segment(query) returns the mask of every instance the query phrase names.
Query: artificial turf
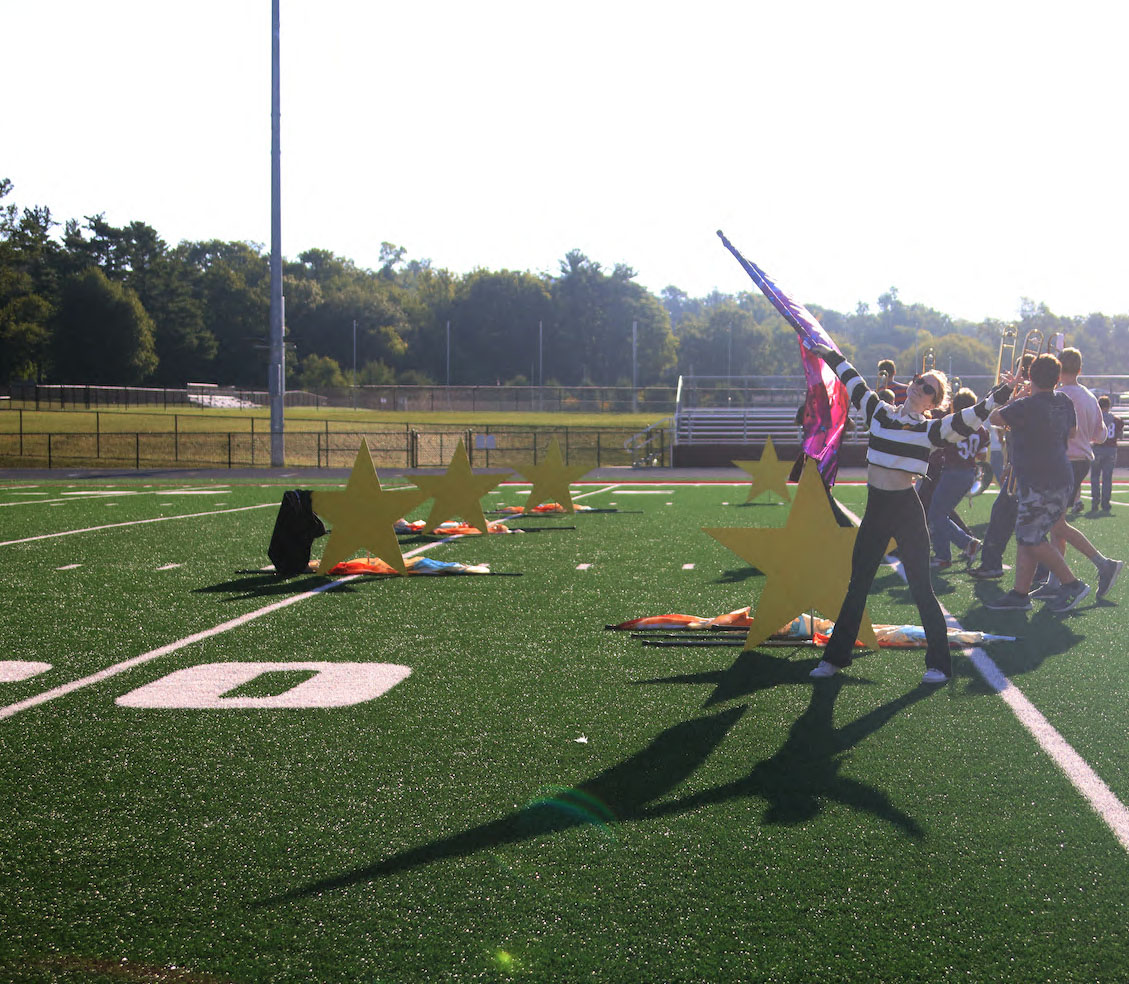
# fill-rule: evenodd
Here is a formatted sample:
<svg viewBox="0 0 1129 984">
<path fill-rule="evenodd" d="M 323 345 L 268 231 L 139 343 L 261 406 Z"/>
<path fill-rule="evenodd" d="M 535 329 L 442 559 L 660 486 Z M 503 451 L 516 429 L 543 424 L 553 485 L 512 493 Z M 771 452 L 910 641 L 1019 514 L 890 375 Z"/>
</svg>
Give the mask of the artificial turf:
<svg viewBox="0 0 1129 984">
<path fill-rule="evenodd" d="M 522 577 L 358 578 L 0 721 L 0 980 L 302 981 L 535 980 L 685 981 L 1126 980 L 1126 851 L 965 658 L 949 686 L 921 687 L 922 653 L 887 649 L 864 655 L 845 673 L 815 686 L 806 676 L 819 654 L 804 648 L 649 647 L 603 626 L 641 615 L 681 612 L 711 616 L 756 601 L 766 579 L 701 531 L 705 527 L 783 524 L 788 507 L 744 500 L 741 485 L 575 486 L 580 502 L 621 511 L 530 521 L 576 529 L 464 539 L 429 547 L 428 556 L 481 563 Z M 51 671 L 0 687 L 4 707 L 326 583 L 315 575 L 280 582 L 260 571 L 282 487 L 255 483 L 189 490 L 130 481 L 115 485 L 15 482 L 0 488 L 0 542 L 170 515 L 212 514 L 0 545 L 5 572 L 4 659 L 50 662 Z M 1068 616 L 990 612 L 980 602 L 1008 585 L 974 583 L 955 567 L 933 578 L 942 602 L 966 627 L 1019 636 L 986 651 L 1123 801 L 1129 796 L 1122 636 L 1127 582 Z M 123 708 L 114 700 L 175 670 L 206 663 L 314 661 L 405 664 L 412 674 L 378 699 L 344 708 L 201 710 Z M 918 622 L 908 591 L 893 572 L 881 572 L 870 605 L 875 622 Z M 1119 517 L 1078 521 L 1107 555 L 1129 558 L 1129 538 Z M 278 694 L 309 671 L 278 671 L 242 687 L 240 696 Z M 975 529 L 987 522 L 989 494 L 964 513 Z M 864 490 L 841 485 L 838 498 L 861 513 Z M 488 503 L 522 501 L 505 485 Z"/>
</svg>

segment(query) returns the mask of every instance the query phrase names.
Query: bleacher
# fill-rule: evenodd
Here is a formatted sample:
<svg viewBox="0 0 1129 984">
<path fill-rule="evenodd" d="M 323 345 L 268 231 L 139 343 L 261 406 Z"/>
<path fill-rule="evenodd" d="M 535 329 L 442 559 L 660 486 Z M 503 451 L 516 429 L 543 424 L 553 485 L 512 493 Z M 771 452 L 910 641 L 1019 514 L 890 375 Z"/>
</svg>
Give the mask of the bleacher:
<svg viewBox="0 0 1129 984">
<path fill-rule="evenodd" d="M 737 459 L 759 458 L 769 437 L 781 458 L 798 456 L 801 448 L 801 429 L 796 423 L 796 414 L 805 397 L 803 378 L 744 378 L 732 381 L 725 380 L 720 390 L 717 377 L 683 377 L 679 382 L 674 416 L 670 426 L 672 464 L 683 467 L 722 467 Z M 842 445 L 841 462 L 861 463 L 864 449 L 860 427 L 849 425 Z M 731 405 L 734 397 L 741 405 Z"/>
</svg>

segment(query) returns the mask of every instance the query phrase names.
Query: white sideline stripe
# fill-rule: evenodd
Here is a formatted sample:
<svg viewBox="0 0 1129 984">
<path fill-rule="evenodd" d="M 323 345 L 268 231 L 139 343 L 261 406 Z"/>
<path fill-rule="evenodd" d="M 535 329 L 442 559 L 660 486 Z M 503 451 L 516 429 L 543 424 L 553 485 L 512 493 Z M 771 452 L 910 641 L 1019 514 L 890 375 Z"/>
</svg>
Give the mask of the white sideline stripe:
<svg viewBox="0 0 1129 984">
<path fill-rule="evenodd" d="M 79 562 L 66 565 L 62 566 L 56 568 L 57 571 L 64 571 L 69 570 L 76 569 L 82 566 Z"/>
<path fill-rule="evenodd" d="M 985 682 L 1004 700 L 1019 722 L 1058 767 L 1074 787 L 1109 828 L 1125 851 L 1129 853 L 1129 810 L 1117 797 L 1108 786 L 1017 687 L 1009 680 L 982 647 L 973 647 L 964 651 Z M 941 605 L 948 627 L 962 630 L 961 624 Z M 892 565 L 904 581 L 905 575 L 903 565 L 898 561 Z"/>
<path fill-rule="evenodd" d="M 165 571 L 170 570 L 181 567 L 183 565 L 180 563 L 169 563 L 155 569 L 158 571 Z"/>
<path fill-rule="evenodd" d="M 1020 722 L 1066 776 L 1072 784 L 1110 829 L 1124 850 L 1129 852 L 1129 811 L 1093 769 L 1066 741 L 1019 689 L 1007 679 L 983 649 L 977 647 L 969 651 L 969 658 L 987 683 L 997 692 Z"/>
<path fill-rule="evenodd" d="M 201 641 L 208 639 L 244 625 L 263 616 L 318 595 L 363 576 L 358 574 L 344 576 L 331 582 L 271 604 L 218 625 L 128 659 L 90 675 L 70 682 L 4 707 L 0 707 L 0 720 L 10 717 L 22 711 L 42 704 L 88 686 L 94 685 L 128 670 Z M 450 537 L 443 540 L 422 545 L 403 554 L 405 560 L 458 537 Z"/>
<path fill-rule="evenodd" d="M 169 521 L 225 514 L 274 507 L 273 502 L 258 505 L 195 513 L 108 524 L 94 527 L 84 528 L 6 541 L 0 541 L 0 547 L 55 538 L 89 532 Z"/>
</svg>

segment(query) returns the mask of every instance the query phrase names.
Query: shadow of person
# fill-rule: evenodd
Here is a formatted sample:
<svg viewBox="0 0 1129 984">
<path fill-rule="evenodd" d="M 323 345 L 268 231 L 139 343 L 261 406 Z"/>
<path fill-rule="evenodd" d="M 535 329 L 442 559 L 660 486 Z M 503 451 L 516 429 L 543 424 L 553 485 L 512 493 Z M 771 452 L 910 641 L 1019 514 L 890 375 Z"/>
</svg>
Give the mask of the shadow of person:
<svg viewBox="0 0 1129 984">
<path fill-rule="evenodd" d="M 684 781 L 708 758 L 746 711 L 743 705 L 672 726 L 661 733 L 643 750 L 574 787 L 559 787 L 531 799 L 524 808 L 499 819 L 435 841 L 405 850 L 375 863 L 314 882 L 262 902 L 263 906 L 328 892 L 442 860 L 470 856 L 481 851 L 584 825 L 607 829 L 609 825 L 639 817 L 647 804 L 664 796 Z"/>
<path fill-rule="evenodd" d="M 891 720 L 898 713 L 936 691 L 923 685 L 874 709 L 846 725 L 836 728 L 833 719 L 834 703 L 847 680 L 839 675 L 814 686 L 808 707 L 793 724 L 785 742 L 773 757 L 758 763 L 747 776 L 723 785 L 645 809 L 638 819 L 668 816 L 695 810 L 701 807 L 740 798 L 759 797 L 767 802 L 764 822 L 789 825 L 806 821 L 819 814 L 823 801 L 832 800 L 871 814 L 892 824 L 908 836 L 920 840 L 925 834 L 914 819 L 894 805 L 885 792 L 840 773 L 850 750 Z"/>
<path fill-rule="evenodd" d="M 193 593 L 208 593 L 231 594 L 227 601 L 235 601 L 267 597 L 300 594 L 325 585 L 328 579 L 324 576 L 315 574 L 289 579 L 278 578 L 272 571 L 254 574 L 215 584 L 193 589 Z M 333 588 L 337 591 L 350 592 L 356 589 L 346 584 Z"/>
<path fill-rule="evenodd" d="M 637 681 L 633 685 L 680 684 L 706 686 L 712 685 L 714 689 L 704 703 L 706 708 L 778 686 L 788 684 L 812 685 L 809 673 L 819 658 L 801 660 L 775 655 L 758 650 L 742 652 L 729 668 Z M 871 681 L 851 676 L 835 678 L 841 685 L 870 685 Z"/>
</svg>

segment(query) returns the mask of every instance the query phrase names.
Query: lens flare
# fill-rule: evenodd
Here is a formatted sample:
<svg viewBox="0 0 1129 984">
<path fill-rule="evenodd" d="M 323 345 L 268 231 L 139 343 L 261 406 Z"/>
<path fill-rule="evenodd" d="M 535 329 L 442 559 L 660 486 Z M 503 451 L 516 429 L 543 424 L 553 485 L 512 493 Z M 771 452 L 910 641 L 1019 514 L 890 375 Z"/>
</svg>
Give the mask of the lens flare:
<svg viewBox="0 0 1129 984">
<path fill-rule="evenodd" d="M 578 823 L 592 826 L 610 841 L 616 840 L 611 828 L 616 821 L 614 813 L 604 802 L 588 793 L 573 787 L 550 787 L 528 801 L 525 805 L 525 811 L 543 810 Z"/>
</svg>

